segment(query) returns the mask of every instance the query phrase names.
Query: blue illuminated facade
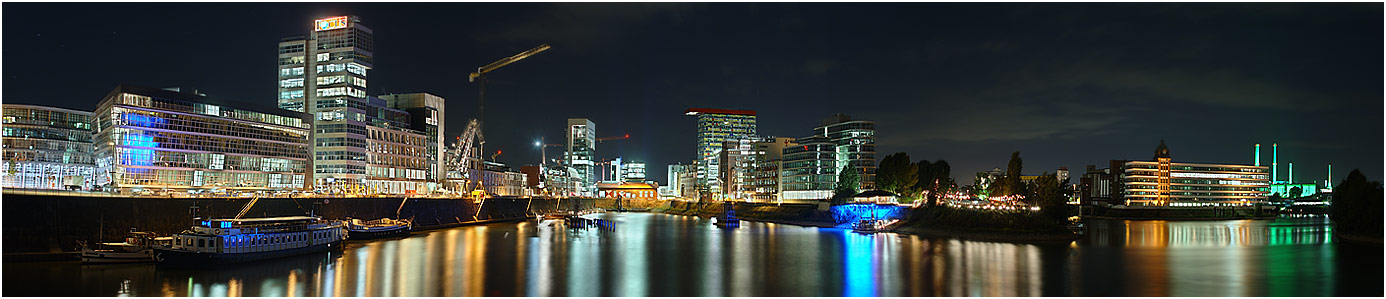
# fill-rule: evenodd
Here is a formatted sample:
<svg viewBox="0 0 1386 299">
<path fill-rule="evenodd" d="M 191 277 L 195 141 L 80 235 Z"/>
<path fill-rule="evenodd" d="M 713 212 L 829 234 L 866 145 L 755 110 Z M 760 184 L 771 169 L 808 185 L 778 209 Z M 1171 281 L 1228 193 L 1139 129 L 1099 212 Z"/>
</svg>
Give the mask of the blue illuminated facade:
<svg viewBox="0 0 1386 299">
<path fill-rule="evenodd" d="M 271 108 L 256 108 L 252 104 L 221 102 L 200 94 L 126 85 L 120 85 L 101 101 L 93 118 L 97 185 L 113 190 L 128 191 L 135 188 L 181 190 L 295 190 L 305 188 L 306 173 L 310 166 L 308 143 L 310 128 L 306 114 Z"/>
<path fill-rule="evenodd" d="M 905 207 L 897 205 L 879 204 L 845 204 L 830 207 L 830 212 L 835 222 L 840 224 L 839 226 L 844 228 L 849 227 L 863 219 L 900 219 Z"/>
</svg>

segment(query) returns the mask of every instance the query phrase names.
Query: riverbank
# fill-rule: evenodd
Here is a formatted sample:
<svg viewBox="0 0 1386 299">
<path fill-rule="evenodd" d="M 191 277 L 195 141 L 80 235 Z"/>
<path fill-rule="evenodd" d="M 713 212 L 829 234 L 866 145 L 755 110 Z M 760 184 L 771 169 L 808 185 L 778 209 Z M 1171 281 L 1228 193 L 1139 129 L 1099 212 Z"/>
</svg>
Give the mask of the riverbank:
<svg viewBox="0 0 1386 299">
<path fill-rule="evenodd" d="M 1371 236 L 1340 232 L 1342 231 L 1334 231 L 1333 235 L 1337 242 L 1341 242 L 1366 245 L 1371 245 L 1382 246 L 1385 244 L 1382 236 Z"/>
<path fill-rule="evenodd" d="M 890 231 L 938 237 L 949 237 L 972 240 L 1029 243 L 1068 243 L 1081 237 L 1065 227 L 1052 221 L 1044 213 L 1025 211 L 982 211 L 941 207 L 909 209 L 901 221 L 886 229 Z"/>
<path fill-rule="evenodd" d="M 1275 219 L 1279 214 L 1272 206 L 1236 207 L 1157 207 L 1151 208 L 1118 206 L 1116 207 L 1095 207 L 1091 214 L 1087 216 L 1096 219 L 1142 220 L 1214 220 Z"/>
<path fill-rule="evenodd" d="M 830 228 L 839 226 L 828 211 L 819 211 L 817 205 L 805 204 L 783 204 L 779 205 L 769 204 L 735 203 L 736 216 L 742 220 L 804 226 Z M 678 215 L 708 217 L 723 215 L 725 207 L 723 203 L 704 203 L 672 201 L 664 207 L 651 208 L 650 212 Z"/>
<path fill-rule="evenodd" d="M 887 231 L 896 233 L 935 237 L 953 238 L 976 241 L 1023 243 L 1069 243 L 1082 237 L 1072 233 L 1038 233 L 1026 231 L 970 231 L 953 228 L 933 228 L 913 226 L 898 226 L 893 228 L 888 228 Z"/>
</svg>

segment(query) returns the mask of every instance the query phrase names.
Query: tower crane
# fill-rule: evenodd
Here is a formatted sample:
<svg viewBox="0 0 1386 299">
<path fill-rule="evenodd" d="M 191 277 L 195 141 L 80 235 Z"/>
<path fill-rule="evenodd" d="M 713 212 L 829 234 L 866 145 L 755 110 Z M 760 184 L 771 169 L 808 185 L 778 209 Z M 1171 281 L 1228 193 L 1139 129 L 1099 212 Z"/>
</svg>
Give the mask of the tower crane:
<svg viewBox="0 0 1386 299">
<path fill-rule="evenodd" d="M 478 67 L 477 71 L 469 74 L 468 78 L 470 82 L 478 82 L 479 89 L 478 106 L 478 117 L 476 121 L 477 127 L 477 136 L 480 152 L 484 152 L 485 139 L 483 127 L 484 127 L 484 101 L 486 78 L 486 74 L 499 68 L 526 58 L 549 49 L 550 45 L 542 44 L 537 47 L 515 55 L 501 59 L 486 65 Z"/>
<path fill-rule="evenodd" d="M 606 141 L 617 140 L 625 140 L 630 138 L 630 134 L 625 134 L 621 136 L 613 136 L 597 138 L 596 140 L 598 143 Z"/>
</svg>

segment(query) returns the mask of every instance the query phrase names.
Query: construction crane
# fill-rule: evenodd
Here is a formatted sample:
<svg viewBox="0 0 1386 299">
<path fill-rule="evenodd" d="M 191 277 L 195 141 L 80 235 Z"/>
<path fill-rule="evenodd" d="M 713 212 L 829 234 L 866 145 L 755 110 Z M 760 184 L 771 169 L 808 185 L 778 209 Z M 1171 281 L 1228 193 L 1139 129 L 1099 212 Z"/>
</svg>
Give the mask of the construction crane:
<svg viewBox="0 0 1386 299">
<path fill-rule="evenodd" d="M 457 141 L 450 149 L 451 153 L 447 156 L 448 177 L 453 177 L 452 173 L 457 173 L 458 177 L 461 177 L 471 181 L 470 175 L 469 171 L 473 154 L 472 142 L 478 134 L 479 130 L 478 120 L 473 119 L 469 121 L 463 134 L 459 136 Z M 470 193 L 471 189 L 463 188 Z M 466 187 L 473 186 L 469 182 Z M 477 180 L 479 186 L 480 179 Z"/>
<path fill-rule="evenodd" d="M 613 136 L 598 138 L 596 140 L 598 143 L 606 141 L 615 140 L 625 140 L 630 138 L 630 137 L 629 133 L 621 136 Z"/>
<path fill-rule="evenodd" d="M 480 152 L 484 152 L 485 139 L 484 134 L 484 101 L 486 78 L 486 74 L 499 68 L 526 58 L 549 49 L 550 45 L 542 44 L 537 47 L 521 53 L 508 57 L 499 60 L 478 68 L 476 72 L 469 74 L 469 82 L 478 82 L 479 89 L 478 106 L 479 104 L 477 123 L 478 129 L 477 136 Z"/>
</svg>

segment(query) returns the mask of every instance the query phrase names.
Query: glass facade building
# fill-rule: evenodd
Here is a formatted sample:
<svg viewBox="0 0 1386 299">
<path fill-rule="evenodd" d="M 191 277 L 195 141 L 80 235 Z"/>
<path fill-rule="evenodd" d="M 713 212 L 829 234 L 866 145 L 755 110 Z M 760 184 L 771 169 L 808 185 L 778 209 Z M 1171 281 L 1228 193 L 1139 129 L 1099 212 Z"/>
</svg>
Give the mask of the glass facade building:
<svg viewBox="0 0 1386 299">
<path fill-rule="evenodd" d="M 1270 184 L 1267 167 L 1262 166 L 1227 164 L 1172 163 L 1168 149 L 1162 141 L 1156 150 L 1155 161 L 1128 161 L 1123 164 L 1120 178 L 1123 185 L 1124 205 L 1133 206 L 1196 207 L 1203 206 L 1244 206 L 1265 203 L 1268 197 Z"/>
<path fill-rule="evenodd" d="M 308 152 L 310 127 L 306 114 L 271 108 L 260 108 L 244 103 L 219 102 L 199 94 L 126 85 L 120 85 L 101 101 L 94 115 L 94 135 L 97 184 L 124 191 L 134 188 L 159 189 L 206 189 L 285 190 L 306 188 L 305 175 L 311 162 Z"/>
<path fill-rule="evenodd" d="M 90 189 L 94 183 L 95 158 L 92 140 L 92 113 L 61 108 L 29 105 L 3 104 L 3 156 L 3 178 L 1 186 L 6 188 L 55 189 Z"/>
<path fill-rule="evenodd" d="M 571 182 L 572 186 L 571 191 L 577 196 L 597 196 L 597 171 L 595 160 L 595 153 L 596 139 L 595 124 L 586 118 L 571 118 L 567 120 L 566 136 L 566 148 L 565 159 L 567 166 L 572 168 L 575 172 Z"/>
<path fill-rule="evenodd" d="M 286 110 L 309 113 L 313 116 L 312 183 L 322 189 L 330 189 L 334 191 L 359 191 L 363 188 L 368 171 L 373 174 L 390 172 L 376 169 L 368 170 L 367 143 L 367 107 L 370 101 L 365 93 L 368 71 L 373 67 L 373 31 L 360 24 L 360 18 L 344 16 L 315 20 L 308 36 L 285 38 L 278 44 L 278 106 Z M 377 117 L 389 111 L 375 113 Z"/>
<path fill-rule="evenodd" d="M 799 138 L 796 146 L 785 147 L 783 154 L 784 160 L 781 175 L 782 190 L 780 197 L 786 201 L 806 201 L 825 200 L 831 198 L 838 175 L 844 165 L 849 165 L 857 170 L 861 175 L 861 190 L 873 189 L 876 165 L 874 148 L 875 144 L 874 122 L 870 121 L 853 120 L 847 115 L 837 114 L 827 118 L 818 126 L 814 128 L 815 135 Z"/>
<path fill-rule="evenodd" d="M 443 98 L 424 93 L 379 96 L 367 96 L 367 73 L 374 68 L 374 33 L 355 16 L 340 16 L 315 20 L 308 35 L 282 39 L 278 45 L 278 108 L 311 114 L 313 124 L 311 181 L 320 191 L 374 194 L 413 194 L 434 192 L 446 175 L 442 134 Z"/>
<path fill-rule="evenodd" d="M 730 140 L 752 140 L 756 138 L 756 111 L 701 108 L 693 108 L 685 110 L 685 115 L 695 116 L 697 125 L 696 156 L 695 160 L 697 189 L 710 194 L 723 194 L 722 183 L 718 180 L 719 168 L 719 158 L 724 142 Z"/>
</svg>

